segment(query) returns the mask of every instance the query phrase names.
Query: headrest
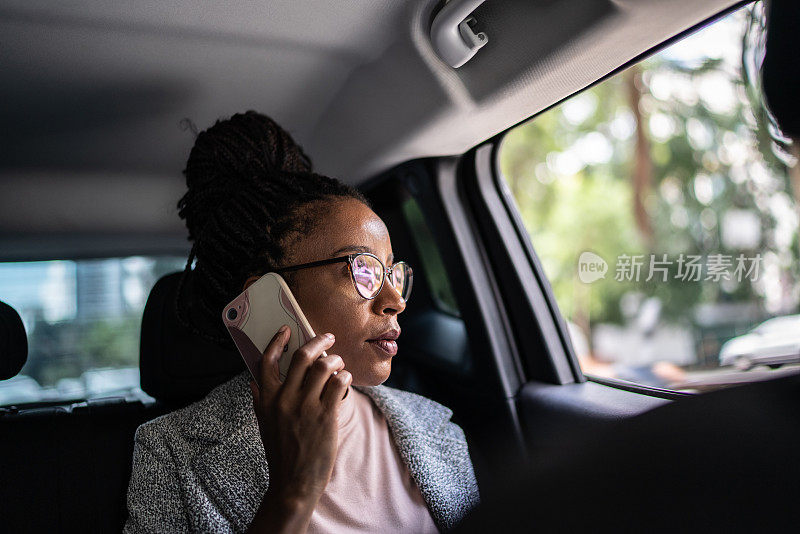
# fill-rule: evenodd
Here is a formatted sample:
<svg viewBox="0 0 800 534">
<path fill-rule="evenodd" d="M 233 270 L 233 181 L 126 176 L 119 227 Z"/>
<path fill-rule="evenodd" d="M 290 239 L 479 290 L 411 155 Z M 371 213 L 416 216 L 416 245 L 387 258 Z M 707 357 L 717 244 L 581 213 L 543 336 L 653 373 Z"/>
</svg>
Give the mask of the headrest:
<svg viewBox="0 0 800 534">
<path fill-rule="evenodd" d="M 766 53 L 762 66 L 762 81 L 766 100 L 771 112 L 784 134 L 794 138 L 800 138 L 800 53 L 800 35 L 797 30 L 800 25 L 800 3 L 795 0 L 774 0 L 770 3 L 767 21 Z"/>
<path fill-rule="evenodd" d="M 27 359 L 28 348 L 26 332 L 22 320 L 14 308 L 0 301 L 0 380 L 5 380 L 16 376 L 24 365 Z"/>
<path fill-rule="evenodd" d="M 140 349 L 140 376 L 142 389 L 150 396 L 169 405 L 182 406 L 201 399 L 212 389 L 245 369 L 245 364 L 235 348 L 219 346 L 195 334 L 181 324 L 175 312 L 175 300 L 182 273 L 178 272 L 164 276 L 155 285 L 150 293 L 143 314 Z M 184 285 L 182 299 L 191 294 L 191 277 L 188 276 Z"/>
</svg>

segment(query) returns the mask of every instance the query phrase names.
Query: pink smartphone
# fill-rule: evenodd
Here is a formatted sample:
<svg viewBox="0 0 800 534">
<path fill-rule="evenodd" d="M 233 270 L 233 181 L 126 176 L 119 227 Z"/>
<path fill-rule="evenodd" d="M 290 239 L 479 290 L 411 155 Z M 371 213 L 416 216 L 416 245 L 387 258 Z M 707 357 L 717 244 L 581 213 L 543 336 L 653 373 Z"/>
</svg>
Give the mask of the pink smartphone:
<svg viewBox="0 0 800 534">
<path fill-rule="evenodd" d="M 267 273 L 252 284 L 224 308 L 222 318 L 230 334 L 256 383 L 260 384 L 259 373 L 259 364 L 267 345 L 282 325 L 287 324 L 291 330 L 291 335 L 279 361 L 280 377 L 284 381 L 294 351 L 314 337 L 314 332 L 282 277 L 275 273 Z"/>
</svg>

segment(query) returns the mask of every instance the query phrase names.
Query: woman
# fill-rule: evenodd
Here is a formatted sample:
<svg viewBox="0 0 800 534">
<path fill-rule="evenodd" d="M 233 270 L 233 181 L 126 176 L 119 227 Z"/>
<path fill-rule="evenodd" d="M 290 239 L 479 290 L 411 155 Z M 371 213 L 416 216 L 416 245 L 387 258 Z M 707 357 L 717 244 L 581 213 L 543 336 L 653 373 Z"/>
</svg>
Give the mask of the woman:
<svg viewBox="0 0 800 534">
<path fill-rule="evenodd" d="M 184 277 L 191 281 L 178 293 L 177 316 L 197 334 L 226 347 L 233 346 L 219 318 L 224 305 L 265 272 L 281 272 L 317 335 L 295 352 L 285 382 L 280 382 L 276 365 L 289 334 L 279 330 L 264 352 L 258 385 L 244 372 L 214 389 L 205 399 L 139 426 L 136 433 L 132 475 L 129 487 L 127 532 L 200 531 L 247 532 L 434 532 L 452 527 L 478 500 L 478 490 L 463 431 L 450 421 L 451 411 L 429 399 L 379 385 L 389 377 L 400 331 L 398 316 L 404 310 L 409 288 L 403 282 L 403 267 L 394 260 L 387 228 L 358 191 L 336 180 L 312 173 L 310 161 L 289 135 L 269 118 L 251 111 L 220 122 L 198 135 L 185 169 L 188 191 L 179 203 L 180 216 L 185 219 L 193 245 Z M 379 262 L 372 289 L 355 279 L 353 262 Z M 198 329 L 197 314 L 209 319 Z"/>
</svg>

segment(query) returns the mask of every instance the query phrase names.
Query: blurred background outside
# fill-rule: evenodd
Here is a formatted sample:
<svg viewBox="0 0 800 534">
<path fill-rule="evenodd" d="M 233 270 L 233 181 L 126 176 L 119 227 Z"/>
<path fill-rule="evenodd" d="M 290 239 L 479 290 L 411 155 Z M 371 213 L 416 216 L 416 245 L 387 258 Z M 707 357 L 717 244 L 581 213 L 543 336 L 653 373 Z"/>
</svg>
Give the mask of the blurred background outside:
<svg viewBox="0 0 800 534">
<path fill-rule="evenodd" d="M 16 309 L 21 316 L 28 335 L 29 354 L 26 364 L 17 376 L 0 382 L 0 405 L 30 402 L 68 400 L 120 395 L 130 395 L 149 400 L 139 387 L 139 338 L 142 314 L 147 297 L 154 283 L 165 274 L 183 269 L 186 259 L 175 257 L 129 257 L 92 260 L 0 263 L 0 299 Z"/>
<path fill-rule="evenodd" d="M 501 171 L 518 208 L 570 330 L 572 341 L 585 373 L 671 389 L 701 391 L 748 380 L 771 377 L 800 368 L 800 280 L 798 230 L 800 182 L 790 141 L 781 137 L 762 101 L 757 74 L 763 51 L 763 6 L 757 3 L 729 15 L 521 125 L 506 134 L 499 154 Z"/>
</svg>

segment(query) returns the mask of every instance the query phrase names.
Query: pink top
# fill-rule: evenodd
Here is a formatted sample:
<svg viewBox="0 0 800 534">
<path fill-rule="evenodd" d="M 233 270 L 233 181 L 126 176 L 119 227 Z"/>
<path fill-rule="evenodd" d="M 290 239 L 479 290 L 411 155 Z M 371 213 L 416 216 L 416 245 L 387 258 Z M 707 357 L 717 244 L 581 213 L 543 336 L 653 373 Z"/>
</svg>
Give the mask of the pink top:
<svg viewBox="0 0 800 534">
<path fill-rule="evenodd" d="M 313 513 L 307 532 L 311 534 L 322 533 L 353 533 L 357 532 L 382 533 L 400 532 L 431 533 L 438 532 L 419 490 L 397 452 L 385 418 L 368 396 L 352 388 L 341 406 L 339 418 L 338 452 L 331 478 Z"/>
</svg>

